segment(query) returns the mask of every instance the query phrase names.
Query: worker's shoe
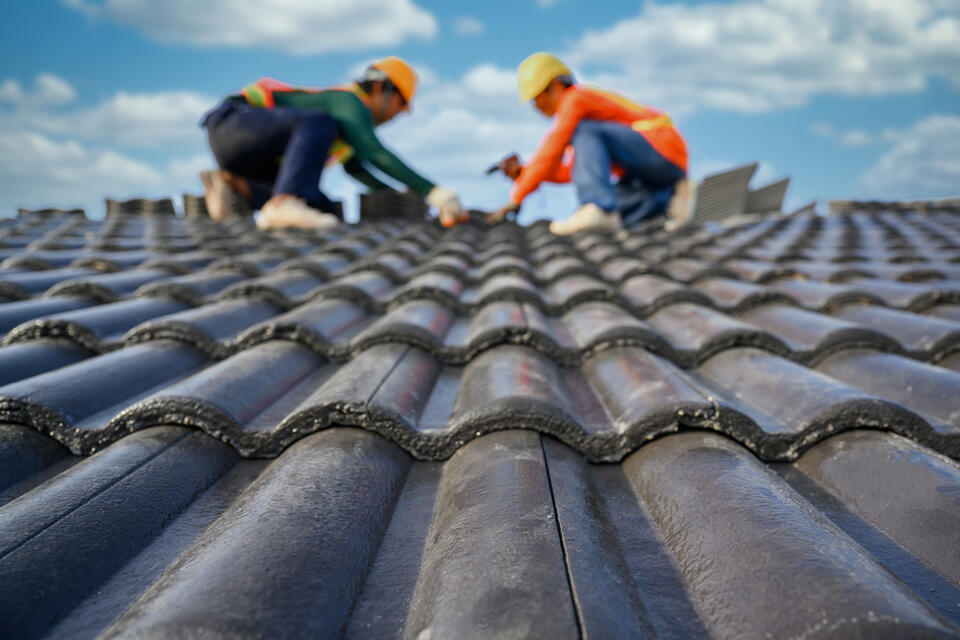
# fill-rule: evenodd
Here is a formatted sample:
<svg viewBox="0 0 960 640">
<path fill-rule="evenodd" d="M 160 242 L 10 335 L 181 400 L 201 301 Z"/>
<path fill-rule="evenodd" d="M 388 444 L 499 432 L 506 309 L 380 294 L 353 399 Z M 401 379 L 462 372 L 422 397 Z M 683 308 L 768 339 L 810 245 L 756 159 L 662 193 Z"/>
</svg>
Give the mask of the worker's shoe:
<svg viewBox="0 0 960 640">
<path fill-rule="evenodd" d="M 621 216 L 615 211 L 607 211 L 592 203 L 587 203 L 578 208 L 574 215 L 568 219 L 550 222 L 550 232 L 559 235 L 570 235 L 582 231 L 590 230 L 607 231 L 617 231 L 623 228 Z"/>
<path fill-rule="evenodd" d="M 219 222 L 243 214 L 247 214 L 250 210 L 250 205 L 244 197 L 223 177 L 223 173 L 218 170 L 208 170 L 200 172 L 200 178 L 205 190 L 205 201 L 207 212 L 211 219 Z"/>
<path fill-rule="evenodd" d="M 663 227 L 668 231 L 673 231 L 684 227 L 692 222 L 696 199 L 697 186 L 695 182 L 686 177 L 677 182 L 674 188 L 674 193 L 667 206 L 667 219 Z"/>
<path fill-rule="evenodd" d="M 307 205 L 305 201 L 292 195 L 282 194 L 271 198 L 262 208 L 255 225 L 262 230 L 283 228 L 324 229 L 335 227 L 339 224 L 339 218 L 333 214 L 325 213 Z"/>
</svg>

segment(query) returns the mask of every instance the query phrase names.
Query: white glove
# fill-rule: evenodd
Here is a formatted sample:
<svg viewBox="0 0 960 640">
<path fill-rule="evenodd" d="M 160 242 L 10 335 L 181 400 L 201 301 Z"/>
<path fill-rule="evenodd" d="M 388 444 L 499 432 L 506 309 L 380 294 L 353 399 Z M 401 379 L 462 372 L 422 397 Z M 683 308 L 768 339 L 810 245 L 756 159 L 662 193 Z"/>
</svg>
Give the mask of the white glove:
<svg viewBox="0 0 960 640">
<path fill-rule="evenodd" d="M 445 226 L 451 226 L 462 221 L 465 216 L 464 212 L 457 196 L 454 192 L 444 187 L 438 185 L 433 188 L 427 196 L 427 202 L 439 211 L 439 216 L 441 223 Z"/>
</svg>

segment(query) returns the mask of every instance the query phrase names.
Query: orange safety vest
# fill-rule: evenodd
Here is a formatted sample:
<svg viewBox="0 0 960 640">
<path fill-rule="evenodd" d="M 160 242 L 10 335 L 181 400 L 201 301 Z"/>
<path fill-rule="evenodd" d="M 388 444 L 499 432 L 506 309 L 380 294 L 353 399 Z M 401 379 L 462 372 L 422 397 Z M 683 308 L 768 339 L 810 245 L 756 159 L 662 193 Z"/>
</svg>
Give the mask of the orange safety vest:
<svg viewBox="0 0 960 640">
<path fill-rule="evenodd" d="M 315 88 L 299 87 L 270 78 L 262 78 L 257 81 L 248 85 L 241 90 L 241 94 L 251 106 L 262 108 L 274 108 L 276 104 L 275 93 L 296 91 L 312 93 L 319 93 L 327 91 L 346 91 L 356 94 L 366 105 L 370 97 L 355 83 L 326 88 Z M 346 163 L 355 153 L 353 147 L 341 138 L 337 138 L 332 144 L 328 151 L 328 158 L 325 164 L 329 166 Z"/>
</svg>

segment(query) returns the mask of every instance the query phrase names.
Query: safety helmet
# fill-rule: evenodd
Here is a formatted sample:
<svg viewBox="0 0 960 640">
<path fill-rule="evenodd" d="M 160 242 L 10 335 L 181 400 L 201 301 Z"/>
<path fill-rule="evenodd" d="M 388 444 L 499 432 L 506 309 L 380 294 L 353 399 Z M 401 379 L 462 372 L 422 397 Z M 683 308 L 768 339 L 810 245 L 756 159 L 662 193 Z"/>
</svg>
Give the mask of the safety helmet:
<svg viewBox="0 0 960 640">
<path fill-rule="evenodd" d="M 531 55 L 521 62 L 517 70 L 517 84 L 521 100 L 525 102 L 532 100 L 547 88 L 552 80 L 562 75 L 571 75 L 570 69 L 554 55 L 544 52 L 539 52 Z"/>
<path fill-rule="evenodd" d="M 375 70 L 383 73 L 386 78 L 395 86 L 409 107 L 409 105 L 415 93 L 418 79 L 416 73 L 410 65 L 399 57 L 391 56 L 372 63 L 368 68 L 368 78 L 370 70 Z"/>
</svg>

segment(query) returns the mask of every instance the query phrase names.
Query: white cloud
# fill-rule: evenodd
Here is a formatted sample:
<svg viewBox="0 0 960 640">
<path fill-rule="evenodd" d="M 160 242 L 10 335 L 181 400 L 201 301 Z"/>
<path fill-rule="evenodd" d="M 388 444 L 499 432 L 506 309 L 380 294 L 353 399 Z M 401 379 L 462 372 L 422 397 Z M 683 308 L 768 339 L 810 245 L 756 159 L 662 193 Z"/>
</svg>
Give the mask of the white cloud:
<svg viewBox="0 0 960 640">
<path fill-rule="evenodd" d="M 167 145 L 172 143 L 203 140 L 199 122 L 203 114 L 217 104 L 217 98 L 192 92 L 178 91 L 147 93 L 129 93 L 121 91 L 99 105 L 69 113 L 31 113 L 26 116 L 28 122 L 46 133 L 67 134 L 80 138 L 100 141 L 126 147 Z"/>
<path fill-rule="evenodd" d="M 482 64 L 472 68 L 462 77 L 461 88 L 469 94 L 486 97 L 494 96 L 498 98 L 513 98 L 509 104 L 513 106 L 517 93 L 516 76 L 514 71 L 498 68 L 490 64 Z"/>
<path fill-rule="evenodd" d="M 474 17 L 466 16 L 457 18 L 454 22 L 454 30 L 457 34 L 462 36 L 477 35 L 481 34 L 485 32 L 485 24 L 480 20 Z"/>
<path fill-rule="evenodd" d="M 810 131 L 815 134 L 821 137 L 837 141 L 841 146 L 852 147 L 867 146 L 876 144 L 883 141 L 888 138 L 889 134 L 872 134 L 862 129 L 838 130 L 832 125 L 826 122 L 819 122 L 810 126 Z"/>
<path fill-rule="evenodd" d="M 24 91 L 15 80 L 7 80 L 0 85 L 0 100 L 13 104 L 13 111 L 0 112 L 0 131 L 16 131 L 31 130 L 128 148 L 133 147 L 161 146 L 186 142 L 201 143 L 203 138 L 199 122 L 204 112 L 217 104 L 217 98 L 187 91 L 173 91 L 149 93 L 130 93 L 121 91 L 97 105 L 71 110 L 58 108 L 76 99 L 76 91 L 65 81 L 48 73 L 37 77 L 34 90 Z"/>
<path fill-rule="evenodd" d="M 800 106 L 819 94 L 881 95 L 922 90 L 932 76 L 944 77 L 960 88 L 960 15 L 948 8 L 957 5 L 947 0 L 903 0 L 894 3 L 877 0 L 739 0 L 730 3 L 687 6 L 644 3 L 638 15 L 602 30 L 585 32 L 563 55 L 587 80 L 611 86 L 635 97 L 676 112 L 704 108 L 757 112 Z"/>
<path fill-rule="evenodd" d="M 75 89 L 65 80 L 49 73 L 45 73 L 37 76 L 34 81 L 34 86 L 32 90 L 25 90 L 15 79 L 7 79 L 0 86 L 0 102 L 6 102 L 22 108 L 32 108 L 64 105 L 74 101 L 76 97 Z"/>
<path fill-rule="evenodd" d="M 0 102 L 20 103 L 23 99 L 23 90 L 17 81 L 9 79 L 0 84 Z"/>
<path fill-rule="evenodd" d="M 70 103 L 76 99 L 76 93 L 73 87 L 66 81 L 52 74 L 42 74 L 37 77 L 36 82 L 35 96 L 37 103 L 47 105 L 60 105 Z"/>
<path fill-rule="evenodd" d="M 10 78 L 0 84 L 0 100 L 9 104 L 0 111 L 0 215 L 10 215 L 19 206 L 34 208 L 45 206 L 85 207 L 92 216 L 102 214 L 104 197 L 177 197 L 182 191 L 199 192 L 197 172 L 212 165 L 198 121 L 205 110 L 216 104 L 215 98 L 184 91 L 145 93 L 120 92 L 98 104 L 89 107 L 67 106 L 77 100 L 76 92 L 68 81 L 50 74 L 41 74 L 28 90 Z"/>
<path fill-rule="evenodd" d="M 278 50 L 301 55 L 397 46 L 410 38 L 432 39 L 437 31 L 437 21 L 433 14 L 419 7 L 410 0 L 352 0 L 348 2 L 319 2 L 311 0 L 210 0 L 203 2 L 187 0 L 63 0 L 65 5 L 95 18 L 105 18 L 140 30 L 156 40 L 208 47 L 252 47 Z"/>
<path fill-rule="evenodd" d="M 71 207 L 80 206 L 86 209 L 89 215 L 98 216 L 102 214 L 104 197 L 128 198 L 136 196 L 151 197 L 176 197 L 185 190 L 193 192 L 199 191 L 195 170 L 211 166 L 212 159 L 205 155 L 175 160 L 159 167 L 112 150 L 89 148 L 74 139 L 58 140 L 36 132 L 0 132 L 0 215 L 13 215 L 17 207 L 38 208 L 46 206 Z"/>
<path fill-rule="evenodd" d="M 901 199 L 960 195 L 960 155 L 957 151 L 960 147 L 960 117 L 952 115 L 932 115 L 916 123 L 911 127 L 899 133 L 890 132 L 886 136 L 897 139 L 892 147 L 861 175 L 856 186 L 863 197 Z"/>
<path fill-rule="evenodd" d="M 174 159 L 167 164 L 165 172 L 167 178 L 177 185 L 177 189 L 190 191 L 197 188 L 200 172 L 215 167 L 215 162 L 209 153 L 199 153 L 189 157 Z"/>
</svg>

